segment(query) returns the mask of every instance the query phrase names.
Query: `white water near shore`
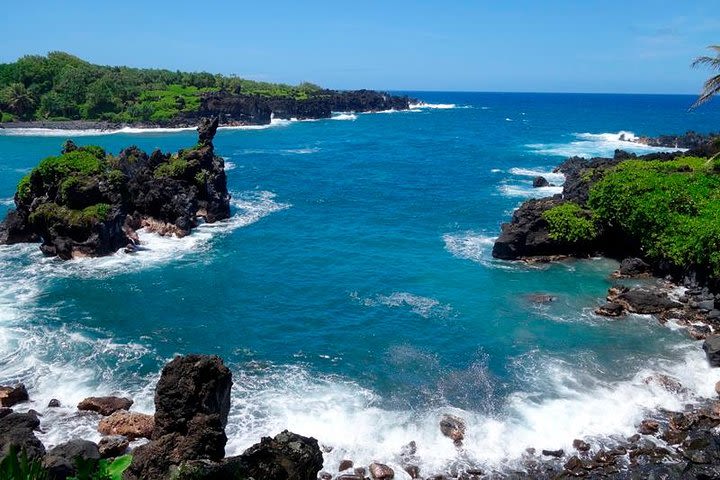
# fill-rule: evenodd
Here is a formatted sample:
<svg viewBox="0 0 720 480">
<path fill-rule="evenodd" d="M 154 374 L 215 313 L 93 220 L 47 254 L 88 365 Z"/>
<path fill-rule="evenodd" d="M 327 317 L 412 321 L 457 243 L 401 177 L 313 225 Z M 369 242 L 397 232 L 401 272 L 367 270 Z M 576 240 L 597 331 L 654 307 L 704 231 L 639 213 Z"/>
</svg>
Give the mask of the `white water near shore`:
<svg viewBox="0 0 720 480">
<path fill-rule="evenodd" d="M 654 152 L 664 152 L 681 151 L 685 149 L 649 146 L 638 142 L 634 133 L 627 131 L 600 133 L 573 133 L 574 140 L 564 143 L 547 143 L 529 144 L 525 146 L 536 154 L 566 157 L 578 156 L 587 158 L 600 156 L 607 157 L 612 157 L 615 150 L 619 149 L 640 154 Z"/>
</svg>

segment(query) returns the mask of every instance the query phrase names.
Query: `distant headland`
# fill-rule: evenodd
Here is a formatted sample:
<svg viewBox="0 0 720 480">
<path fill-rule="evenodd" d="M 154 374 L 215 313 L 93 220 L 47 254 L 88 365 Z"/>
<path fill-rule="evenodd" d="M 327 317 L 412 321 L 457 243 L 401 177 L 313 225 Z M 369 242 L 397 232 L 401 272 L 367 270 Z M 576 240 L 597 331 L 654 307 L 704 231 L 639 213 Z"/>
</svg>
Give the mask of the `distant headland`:
<svg viewBox="0 0 720 480">
<path fill-rule="evenodd" d="M 330 118 L 333 112 L 368 112 L 409 109 L 412 100 L 406 96 L 397 96 L 370 90 L 342 91 L 325 89 L 309 82 L 294 85 L 262 82 L 218 74 L 96 65 L 64 52 L 50 52 L 47 56 L 31 55 L 25 56 L 12 63 L 0 64 L 0 128 L 114 129 L 125 127 L 188 127 L 197 125 L 199 118 L 217 116 L 221 125 L 268 125 L 272 119 L 313 119 Z"/>
</svg>

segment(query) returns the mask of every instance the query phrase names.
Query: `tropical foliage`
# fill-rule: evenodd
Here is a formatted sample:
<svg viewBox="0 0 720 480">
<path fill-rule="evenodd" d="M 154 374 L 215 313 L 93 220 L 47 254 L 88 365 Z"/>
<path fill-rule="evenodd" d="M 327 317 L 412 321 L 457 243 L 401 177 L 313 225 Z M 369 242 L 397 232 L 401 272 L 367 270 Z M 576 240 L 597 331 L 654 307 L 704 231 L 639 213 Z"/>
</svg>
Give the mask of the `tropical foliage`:
<svg viewBox="0 0 720 480">
<path fill-rule="evenodd" d="M 709 100 L 720 91 L 720 45 L 714 45 L 709 47 L 714 53 L 714 56 L 701 56 L 696 58 L 692 63 L 692 67 L 705 66 L 719 73 L 709 78 L 704 84 L 703 90 L 696 101 L 691 108 L 696 108 Z"/>
<path fill-rule="evenodd" d="M 237 77 L 201 72 L 184 72 L 159 69 L 146 69 L 95 65 L 63 52 L 52 52 L 45 56 L 31 55 L 20 58 L 14 63 L 0 64 L 0 117 L 1 121 L 20 120 L 54 120 L 77 119 L 121 121 L 143 121 L 164 122 L 183 112 L 196 111 L 200 105 L 200 96 L 206 92 L 223 91 L 272 97 L 288 97 L 303 99 L 322 90 L 318 86 L 305 82 L 297 86 L 253 81 Z"/>
</svg>

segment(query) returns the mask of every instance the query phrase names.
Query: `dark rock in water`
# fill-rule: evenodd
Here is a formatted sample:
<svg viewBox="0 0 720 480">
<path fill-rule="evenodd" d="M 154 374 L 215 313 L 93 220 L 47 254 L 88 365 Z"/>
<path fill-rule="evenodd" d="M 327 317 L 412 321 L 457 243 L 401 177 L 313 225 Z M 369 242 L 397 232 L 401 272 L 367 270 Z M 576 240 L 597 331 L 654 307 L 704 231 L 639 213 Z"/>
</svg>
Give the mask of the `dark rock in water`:
<svg viewBox="0 0 720 480">
<path fill-rule="evenodd" d="M 314 480 L 323 463 L 322 454 L 315 439 L 301 436 L 290 432 L 284 431 L 273 438 L 267 437 L 263 438 L 261 442 L 247 449 L 241 456 L 229 461 L 232 465 L 234 461 L 239 467 L 237 471 L 242 472 L 245 478 L 251 477 L 259 479 L 278 480 Z"/>
<path fill-rule="evenodd" d="M 547 456 L 549 456 L 559 458 L 563 456 L 564 455 L 564 451 L 563 449 L 555 450 L 544 450 L 546 449 L 542 450 L 542 455 Z"/>
<path fill-rule="evenodd" d="M 578 451 L 582 452 L 586 452 L 590 450 L 590 444 L 580 439 L 575 439 L 572 444 L 574 448 Z"/>
<path fill-rule="evenodd" d="M 632 288 L 618 295 L 613 301 L 620 304 L 629 312 L 643 314 L 653 314 L 660 313 L 673 308 L 679 308 L 683 305 L 669 298 L 667 294 L 663 292 L 638 287 Z"/>
<path fill-rule="evenodd" d="M 69 477 L 74 476 L 77 472 L 77 463 L 79 459 L 86 462 L 96 462 L 100 460 L 100 454 L 97 445 L 92 442 L 84 440 L 73 440 L 57 446 L 48 451 L 43 460 L 43 465 L 52 480 L 64 480 Z"/>
<path fill-rule="evenodd" d="M 543 304 L 550 303 L 556 301 L 557 297 L 551 295 L 545 294 L 530 294 L 526 296 L 528 301 L 532 303 Z"/>
<path fill-rule="evenodd" d="M 155 399 L 155 440 L 167 434 L 188 432 L 193 421 L 199 421 L 195 417 L 213 417 L 222 428 L 226 427 L 230 404 L 230 391 L 232 383 L 232 374 L 219 357 L 203 355 L 178 356 L 165 366 L 156 388 Z M 224 450 L 224 442 L 222 447 L 218 450 Z"/>
<path fill-rule="evenodd" d="M 419 467 L 412 465 L 410 465 L 403 468 L 406 472 L 413 480 L 421 478 L 420 475 L 420 471 Z"/>
<path fill-rule="evenodd" d="M 454 415 L 445 414 L 441 419 L 440 424 L 440 428 L 443 435 L 453 440 L 456 445 L 461 445 L 464 438 L 466 426 L 464 420 Z"/>
<path fill-rule="evenodd" d="M 48 404 L 48 408 L 57 408 L 61 407 L 61 403 L 60 402 L 58 399 L 51 399 Z"/>
<path fill-rule="evenodd" d="M 560 205 L 565 201 L 559 195 L 550 198 L 534 199 L 526 201 L 514 212 L 510 222 L 502 225 L 501 233 L 494 243 L 492 253 L 493 257 L 502 259 L 511 260 L 533 257 L 550 257 L 560 255 L 585 256 L 597 250 L 598 246 L 596 241 L 586 241 L 572 242 L 551 238 L 548 223 L 543 216 L 545 212 Z"/>
<path fill-rule="evenodd" d="M 104 416 L 108 416 L 119 410 L 128 410 L 134 403 L 132 399 L 121 397 L 107 396 L 105 397 L 89 397 L 81 401 L 77 406 L 78 410 L 85 411 L 91 411 L 96 412 Z"/>
<path fill-rule="evenodd" d="M 215 156 L 212 141 L 219 121 L 215 119 L 202 121 L 199 130 L 199 142 L 195 146 L 172 155 L 156 151 L 150 156 L 135 147 L 125 149 L 115 158 L 98 147 L 66 146 L 64 156 L 46 159 L 22 180 L 15 198 L 16 209 L 11 211 L 0 227 L 0 244 L 35 241 L 42 239 L 41 250 L 47 255 L 68 259 L 75 257 L 107 255 L 137 243 L 136 229 L 143 227 L 156 231 L 185 236 L 196 226 L 200 217 L 209 223 L 228 218 L 230 210 L 223 159 Z"/>
<path fill-rule="evenodd" d="M 15 448 L 18 452 L 24 450 L 30 459 L 37 459 L 42 457 L 45 453 L 45 449 L 41 441 L 35 436 L 34 431 L 39 428 L 40 422 L 38 418 L 35 414 L 27 413 L 16 413 L 14 412 L 0 418 L 0 458 L 6 457 L 11 448 Z"/>
<path fill-rule="evenodd" d="M 352 460 L 342 460 L 339 465 L 338 469 L 340 472 L 353 468 L 354 464 Z"/>
<path fill-rule="evenodd" d="M 703 346 L 703 350 L 705 351 L 709 364 L 713 367 L 720 367 L 720 335 L 711 335 L 704 340 Z"/>
<path fill-rule="evenodd" d="M 154 416 L 137 412 L 130 412 L 123 410 L 118 410 L 109 416 L 102 419 L 98 426 L 98 431 L 105 435 L 120 435 L 125 436 L 131 439 L 144 438 L 149 439 L 153 437 L 154 427 Z"/>
<path fill-rule="evenodd" d="M 336 480 L 365 480 L 365 479 L 364 475 L 352 473 L 354 474 L 342 474 L 336 477 Z"/>
<path fill-rule="evenodd" d="M 123 455 L 128 449 L 130 443 L 127 437 L 119 435 L 112 436 L 106 436 L 101 439 L 98 444 L 98 448 L 101 458 L 112 458 Z"/>
<path fill-rule="evenodd" d="M 5 407 L 0 407 L 0 418 L 2 418 L 12 413 L 13 413 L 13 409 Z"/>
<path fill-rule="evenodd" d="M 320 480 L 332 480 L 333 475 L 328 472 L 322 471 L 317 475 L 317 479 Z"/>
<path fill-rule="evenodd" d="M 378 463 L 373 463 L 369 465 L 370 475 L 373 480 L 389 480 L 394 478 L 394 473 L 393 469 L 388 466 L 384 464 Z"/>
<path fill-rule="evenodd" d="M 643 382 L 649 385 L 652 384 L 656 384 L 662 387 L 666 390 L 673 393 L 679 394 L 683 393 L 687 393 L 687 389 L 683 386 L 679 380 L 673 377 L 664 374 L 658 373 L 654 373 L 654 374 L 645 378 Z"/>
<path fill-rule="evenodd" d="M 622 261 L 618 270 L 618 275 L 625 277 L 634 277 L 647 274 L 649 273 L 651 269 L 650 265 L 645 262 L 641 259 L 637 258 L 627 258 Z"/>
<path fill-rule="evenodd" d="M 541 176 L 536 176 L 533 180 L 533 188 L 538 188 L 551 186 L 549 182 L 545 177 Z"/>
<path fill-rule="evenodd" d="M 163 479 L 167 477 L 171 469 L 187 462 L 204 461 L 218 462 L 224 458 L 224 449 L 227 438 L 224 431 L 230 406 L 231 373 L 218 356 L 189 355 L 177 357 L 164 367 L 156 388 L 155 403 L 154 431 L 151 442 L 134 450 L 133 461 L 126 474 L 126 479 Z"/>
<path fill-rule="evenodd" d="M 407 444 L 401 447 L 400 455 L 403 457 L 407 457 L 415 455 L 417 451 L 417 445 L 415 441 L 413 441 L 415 440 L 411 441 Z"/>
<path fill-rule="evenodd" d="M 651 435 L 657 433 L 659 430 L 659 422 L 649 419 L 644 419 L 640 424 L 638 428 L 638 432 L 644 435 Z"/>
<path fill-rule="evenodd" d="M 621 316 L 624 312 L 623 306 L 617 303 L 613 302 L 607 302 L 595 310 L 595 314 L 599 315 L 611 317 L 616 317 Z"/>
<path fill-rule="evenodd" d="M 29 400 L 29 397 L 25 385 L 21 383 L 14 386 L 0 386 L 0 407 L 11 407 L 15 405 Z"/>
</svg>

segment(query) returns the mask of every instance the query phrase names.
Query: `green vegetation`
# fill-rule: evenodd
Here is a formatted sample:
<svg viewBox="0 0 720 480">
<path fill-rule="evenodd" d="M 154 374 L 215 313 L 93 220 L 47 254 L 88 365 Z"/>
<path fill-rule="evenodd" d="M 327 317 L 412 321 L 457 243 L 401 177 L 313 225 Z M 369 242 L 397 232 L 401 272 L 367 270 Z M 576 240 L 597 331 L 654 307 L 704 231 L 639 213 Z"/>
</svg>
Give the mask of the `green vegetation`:
<svg viewBox="0 0 720 480">
<path fill-rule="evenodd" d="M 596 224 L 590 212 L 581 208 L 580 206 L 572 202 L 567 202 L 552 208 L 544 212 L 542 216 L 548 223 L 549 227 L 549 235 L 551 239 L 572 243 L 585 242 L 594 240 L 598 233 Z"/>
<path fill-rule="evenodd" d="M 40 461 L 32 460 L 29 459 L 25 450 L 19 452 L 15 445 L 11 445 L 8 453 L 0 462 L 0 478 L 4 480 L 45 480 L 49 479 L 47 471 L 43 469 Z"/>
<path fill-rule="evenodd" d="M 25 451 L 19 452 L 15 446 L 11 446 L 9 452 L 0 462 L 0 480 L 46 480 L 50 477 L 39 460 L 30 460 Z M 111 460 L 85 460 L 78 458 L 76 464 L 77 474 L 73 477 L 69 477 L 68 480 L 122 480 L 122 475 L 132 462 L 132 455 L 128 454 Z"/>
<path fill-rule="evenodd" d="M 253 81 L 233 76 L 226 76 L 204 72 L 185 72 L 156 69 L 145 69 L 94 65 L 64 52 L 52 52 L 45 56 L 31 55 L 20 58 L 14 63 L 0 64 L 0 116 L 3 122 L 13 120 L 55 120 L 78 119 L 118 121 L 122 122 L 145 121 L 161 122 L 169 120 L 184 112 L 198 111 L 201 95 L 206 92 L 219 91 L 275 97 L 288 97 L 300 100 L 321 92 L 321 88 L 311 83 L 303 83 L 297 86 Z"/>
<path fill-rule="evenodd" d="M 604 224 L 617 229 L 638 240 L 645 253 L 652 259 L 669 261 L 678 266 L 696 266 L 707 267 L 713 276 L 720 278 L 720 177 L 714 169 L 714 162 L 702 158 L 684 157 L 671 161 L 655 161 L 627 160 L 605 173 L 602 179 L 592 186 L 588 203 L 596 219 Z"/>
<path fill-rule="evenodd" d="M 167 177 L 174 178 L 182 178 L 185 174 L 188 168 L 188 161 L 181 157 L 179 158 L 175 158 L 168 162 L 161 164 L 155 170 L 154 174 L 155 178 L 163 178 Z"/>
<path fill-rule="evenodd" d="M 71 227 L 77 227 L 81 228 L 91 226 L 97 222 L 107 219 L 112 207 L 108 204 L 100 203 L 87 207 L 81 210 L 69 208 L 63 205 L 59 205 L 55 203 L 49 202 L 41 205 L 29 215 L 29 223 L 40 226 L 43 225 L 52 225 L 58 223 L 63 223 Z"/>
</svg>

